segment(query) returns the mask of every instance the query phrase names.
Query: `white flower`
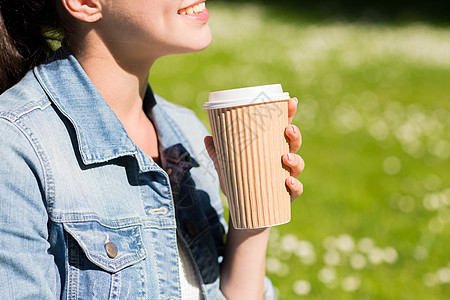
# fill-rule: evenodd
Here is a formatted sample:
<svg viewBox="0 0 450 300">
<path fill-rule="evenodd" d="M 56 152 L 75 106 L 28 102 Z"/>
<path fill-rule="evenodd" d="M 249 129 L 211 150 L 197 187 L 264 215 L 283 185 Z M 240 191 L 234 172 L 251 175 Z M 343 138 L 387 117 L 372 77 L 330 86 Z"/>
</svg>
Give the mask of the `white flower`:
<svg viewBox="0 0 450 300">
<path fill-rule="evenodd" d="M 374 248 L 369 252 L 369 256 L 368 257 L 371 263 L 375 265 L 381 264 L 383 262 L 384 258 L 384 252 L 382 249 L 378 248 Z"/>
<path fill-rule="evenodd" d="M 395 263 L 398 259 L 398 254 L 396 250 L 392 247 L 388 247 L 384 249 L 384 261 L 390 264 L 391 264 Z"/>
<path fill-rule="evenodd" d="M 413 254 L 414 258 L 418 261 L 420 261 L 424 260 L 428 258 L 428 250 L 423 246 L 419 245 L 415 247 Z"/>
<path fill-rule="evenodd" d="M 359 277 L 355 276 L 348 276 L 343 279 L 341 285 L 344 291 L 351 292 L 358 290 L 361 284 L 361 280 Z"/>
<path fill-rule="evenodd" d="M 308 241 L 307 241 L 302 240 L 298 242 L 298 248 L 296 252 L 296 254 L 304 264 L 309 265 L 313 265 L 316 261 L 316 254 L 315 254 L 313 245 Z"/>
<path fill-rule="evenodd" d="M 430 211 L 439 209 L 440 205 L 440 198 L 438 194 L 431 193 L 433 194 L 427 194 L 423 200 L 423 204 L 425 208 L 425 209 L 430 210 Z"/>
<path fill-rule="evenodd" d="M 367 265 L 367 260 L 365 256 L 359 253 L 356 253 L 352 255 L 350 259 L 350 265 L 355 269 L 360 270 L 364 269 Z"/>
<path fill-rule="evenodd" d="M 424 275 L 423 280 L 422 280 L 424 285 L 430 287 L 434 286 L 438 284 L 438 280 L 434 273 L 428 273 Z"/>
<path fill-rule="evenodd" d="M 336 279 L 336 272 L 334 269 L 326 267 L 321 269 L 318 274 L 318 279 L 322 282 L 326 284 L 328 284 L 334 282 Z"/>
<path fill-rule="evenodd" d="M 355 244 L 354 240 L 351 236 L 347 234 L 342 234 L 344 235 L 341 235 L 337 238 L 336 243 L 337 248 L 346 253 L 352 252 L 354 250 Z"/>
<path fill-rule="evenodd" d="M 450 283 L 450 268 L 448 267 L 443 267 L 437 271 L 437 276 L 441 283 Z"/>
<path fill-rule="evenodd" d="M 278 258 L 274 257 L 268 257 L 266 260 L 266 269 L 268 273 L 272 273 L 277 275 L 281 277 L 286 276 L 289 272 L 289 266 L 285 263 L 281 262 Z"/>
<path fill-rule="evenodd" d="M 384 159 L 383 164 L 383 168 L 385 172 L 389 175 L 394 175 L 398 173 L 401 169 L 401 163 L 400 159 L 394 156 L 391 156 Z"/>
<path fill-rule="evenodd" d="M 267 272 L 272 273 L 277 273 L 282 267 L 282 263 L 278 258 L 274 257 L 267 257 L 266 262 L 266 268 Z"/>
<path fill-rule="evenodd" d="M 292 287 L 294 293 L 300 296 L 304 296 L 309 294 L 311 290 L 311 285 L 309 281 L 305 280 L 298 280 L 296 281 L 295 281 Z"/>
<path fill-rule="evenodd" d="M 328 265 L 335 266 L 340 264 L 341 262 L 341 257 L 338 251 L 328 251 L 324 254 L 323 259 L 326 265 Z"/>
<path fill-rule="evenodd" d="M 283 236 L 282 236 L 280 241 L 280 245 L 283 250 L 288 253 L 294 252 L 297 250 L 298 246 L 298 241 L 297 237 L 293 234 L 287 234 Z"/>
<path fill-rule="evenodd" d="M 375 245 L 374 241 L 370 238 L 366 237 L 367 238 L 362 238 L 358 243 L 358 249 L 363 253 L 369 253 L 375 246 Z"/>
<path fill-rule="evenodd" d="M 325 238 L 324 239 L 322 243 L 324 248 L 324 249 L 328 250 L 332 250 L 336 248 L 336 241 L 335 237 L 329 236 Z"/>
</svg>

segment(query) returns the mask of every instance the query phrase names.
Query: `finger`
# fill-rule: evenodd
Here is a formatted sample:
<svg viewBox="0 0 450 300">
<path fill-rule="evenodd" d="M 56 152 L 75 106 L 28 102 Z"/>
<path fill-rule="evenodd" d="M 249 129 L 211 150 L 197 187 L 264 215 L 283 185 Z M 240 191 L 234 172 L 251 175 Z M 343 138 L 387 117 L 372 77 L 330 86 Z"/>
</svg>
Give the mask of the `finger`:
<svg viewBox="0 0 450 300">
<path fill-rule="evenodd" d="M 290 190 L 291 198 L 291 202 L 293 201 L 300 196 L 303 192 L 303 184 L 298 180 L 294 177 L 291 176 L 286 179 L 286 184 L 287 186 Z"/>
<path fill-rule="evenodd" d="M 293 118 L 296 112 L 298 103 L 298 99 L 294 97 L 294 98 L 289 99 L 288 104 L 288 114 L 289 124 L 292 123 Z"/>
<path fill-rule="evenodd" d="M 292 124 L 287 126 L 285 130 L 285 134 L 289 140 L 289 151 L 292 153 L 296 153 L 299 149 L 301 146 L 302 142 L 302 138 L 301 133 L 298 127 Z"/>
<path fill-rule="evenodd" d="M 222 183 L 224 183 L 221 175 L 220 170 L 217 154 L 212 136 L 207 136 L 204 138 L 204 142 L 207 152 L 214 164 L 214 166 L 219 177 L 219 181 L 222 191 L 225 195 L 227 195 L 226 186 Z"/>
<path fill-rule="evenodd" d="M 217 156 L 213 140 L 212 136 L 206 136 L 204 139 L 205 146 L 208 153 L 213 162 L 217 172 L 219 172 Z"/>
<path fill-rule="evenodd" d="M 303 171 L 305 167 L 305 163 L 304 161 L 299 155 L 291 153 L 286 153 L 288 154 L 283 155 L 283 162 L 286 166 L 290 168 L 290 174 L 291 176 L 296 177 Z"/>
</svg>

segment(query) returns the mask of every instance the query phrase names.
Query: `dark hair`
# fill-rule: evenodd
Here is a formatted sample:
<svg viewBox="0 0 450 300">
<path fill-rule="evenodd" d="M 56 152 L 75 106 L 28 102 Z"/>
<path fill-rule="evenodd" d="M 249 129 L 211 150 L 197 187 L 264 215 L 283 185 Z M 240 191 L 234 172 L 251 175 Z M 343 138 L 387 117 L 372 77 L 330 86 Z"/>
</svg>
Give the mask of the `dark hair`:
<svg viewBox="0 0 450 300">
<path fill-rule="evenodd" d="M 17 83 L 30 69 L 46 60 L 46 59 L 56 44 L 50 41 L 62 40 L 64 33 L 60 0 L 0 0 L 0 94 L 10 87 Z"/>
</svg>

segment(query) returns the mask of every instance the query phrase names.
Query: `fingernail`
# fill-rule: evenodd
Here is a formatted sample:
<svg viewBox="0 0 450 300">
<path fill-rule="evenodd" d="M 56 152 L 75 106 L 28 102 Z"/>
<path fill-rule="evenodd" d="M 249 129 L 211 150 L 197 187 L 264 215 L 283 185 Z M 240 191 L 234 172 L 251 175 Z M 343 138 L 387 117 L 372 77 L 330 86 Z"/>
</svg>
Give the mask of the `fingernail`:
<svg viewBox="0 0 450 300">
<path fill-rule="evenodd" d="M 290 153 L 287 154 L 287 159 L 288 161 L 292 161 L 292 154 Z"/>
<path fill-rule="evenodd" d="M 293 125 L 291 125 L 293 133 L 296 134 L 296 127 Z"/>
<path fill-rule="evenodd" d="M 292 187 L 295 183 L 295 181 L 293 177 L 291 177 L 290 180 L 290 185 L 292 185 Z"/>
<path fill-rule="evenodd" d="M 296 103 L 298 103 L 298 101 L 297 97 L 295 97 L 293 98 Z"/>
</svg>

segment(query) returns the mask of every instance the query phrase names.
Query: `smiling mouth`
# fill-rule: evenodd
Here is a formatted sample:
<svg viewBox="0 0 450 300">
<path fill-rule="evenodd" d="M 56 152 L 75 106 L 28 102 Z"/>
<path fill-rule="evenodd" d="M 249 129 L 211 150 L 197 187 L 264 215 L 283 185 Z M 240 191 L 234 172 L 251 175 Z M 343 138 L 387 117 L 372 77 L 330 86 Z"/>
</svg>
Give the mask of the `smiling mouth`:
<svg viewBox="0 0 450 300">
<path fill-rule="evenodd" d="M 205 2 L 203 2 L 178 10 L 178 14 L 183 15 L 193 15 L 198 14 L 204 11 L 206 8 Z"/>
</svg>

